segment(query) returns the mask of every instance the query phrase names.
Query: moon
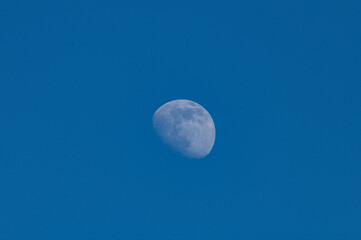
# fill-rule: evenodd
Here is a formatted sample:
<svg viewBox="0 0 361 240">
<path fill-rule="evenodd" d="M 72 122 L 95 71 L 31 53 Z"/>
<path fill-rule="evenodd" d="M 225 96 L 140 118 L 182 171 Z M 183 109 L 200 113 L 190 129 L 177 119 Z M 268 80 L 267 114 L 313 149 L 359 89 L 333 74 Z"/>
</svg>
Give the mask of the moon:
<svg viewBox="0 0 361 240">
<path fill-rule="evenodd" d="M 189 158 L 202 158 L 208 155 L 212 149 L 215 141 L 215 126 L 212 118 L 208 111 L 199 104 L 189 100 L 180 99 L 178 100 L 171 101 L 161 106 L 153 115 L 153 126 L 157 134 L 159 135 L 163 142 L 174 150 Z"/>
</svg>

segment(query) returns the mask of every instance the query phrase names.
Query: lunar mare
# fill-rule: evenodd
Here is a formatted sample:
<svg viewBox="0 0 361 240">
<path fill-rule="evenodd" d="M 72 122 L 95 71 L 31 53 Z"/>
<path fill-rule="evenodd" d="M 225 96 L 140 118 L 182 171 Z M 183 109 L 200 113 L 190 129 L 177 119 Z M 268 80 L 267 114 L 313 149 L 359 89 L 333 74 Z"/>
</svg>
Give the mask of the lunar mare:
<svg viewBox="0 0 361 240">
<path fill-rule="evenodd" d="M 215 141 L 215 128 L 213 120 L 207 110 L 197 103 L 187 100 L 174 100 L 163 105 L 153 114 L 153 127 L 164 143 L 171 147 L 171 148 L 187 157 L 194 158 L 202 158 L 208 155 L 212 149 Z"/>
</svg>

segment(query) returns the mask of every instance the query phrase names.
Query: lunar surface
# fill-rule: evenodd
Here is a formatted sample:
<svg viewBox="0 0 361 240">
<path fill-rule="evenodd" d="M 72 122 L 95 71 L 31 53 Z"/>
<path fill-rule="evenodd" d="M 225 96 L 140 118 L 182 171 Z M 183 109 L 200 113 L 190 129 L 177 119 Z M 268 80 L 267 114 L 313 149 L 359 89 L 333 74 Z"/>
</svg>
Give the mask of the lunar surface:
<svg viewBox="0 0 361 240">
<path fill-rule="evenodd" d="M 171 148 L 187 157 L 194 158 L 202 158 L 208 155 L 212 149 L 215 141 L 215 128 L 213 120 L 207 110 L 197 103 L 187 100 L 174 100 L 163 105 L 153 114 L 153 127 L 164 143 L 171 147 Z"/>
</svg>

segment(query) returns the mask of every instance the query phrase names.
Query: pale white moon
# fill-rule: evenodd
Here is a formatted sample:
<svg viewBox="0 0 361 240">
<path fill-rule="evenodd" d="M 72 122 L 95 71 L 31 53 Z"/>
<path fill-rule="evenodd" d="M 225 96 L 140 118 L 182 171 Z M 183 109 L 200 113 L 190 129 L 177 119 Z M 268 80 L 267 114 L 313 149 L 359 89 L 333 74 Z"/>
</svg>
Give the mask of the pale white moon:
<svg viewBox="0 0 361 240">
<path fill-rule="evenodd" d="M 187 100 L 174 100 L 163 105 L 153 114 L 153 125 L 155 130 L 162 140 L 165 143 L 176 151 L 187 157 L 194 158 L 202 158 L 208 155 L 212 149 L 215 141 L 215 126 L 212 118 L 205 108 L 197 103 Z"/>
</svg>

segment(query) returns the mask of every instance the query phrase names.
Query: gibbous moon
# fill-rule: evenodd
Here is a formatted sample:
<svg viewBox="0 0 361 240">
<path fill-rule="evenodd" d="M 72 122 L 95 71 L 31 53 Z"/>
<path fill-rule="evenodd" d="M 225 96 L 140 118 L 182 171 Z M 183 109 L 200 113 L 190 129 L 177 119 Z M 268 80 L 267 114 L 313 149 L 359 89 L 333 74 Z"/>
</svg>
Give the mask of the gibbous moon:
<svg viewBox="0 0 361 240">
<path fill-rule="evenodd" d="M 171 148 L 187 157 L 194 158 L 202 158 L 208 155 L 212 149 L 215 141 L 215 128 L 213 120 L 207 110 L 197 103 L 187 100 L 174 100 L 163 105 L 153 114 L 153 127 L 164 143 L 171 147 Z"/>
</svg>

